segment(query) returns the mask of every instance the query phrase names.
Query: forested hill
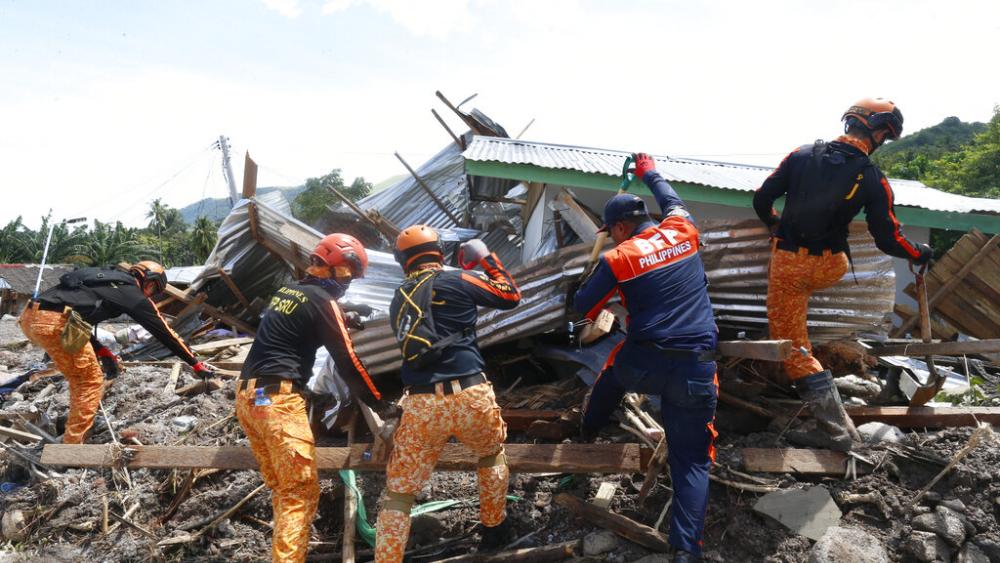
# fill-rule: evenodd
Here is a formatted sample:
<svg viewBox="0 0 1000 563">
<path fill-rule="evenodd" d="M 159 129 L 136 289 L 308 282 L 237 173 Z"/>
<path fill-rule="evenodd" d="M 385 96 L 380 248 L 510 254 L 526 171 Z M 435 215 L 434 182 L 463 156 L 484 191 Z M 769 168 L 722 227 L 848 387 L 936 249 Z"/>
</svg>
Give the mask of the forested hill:
<svg viewBox="0 0 1000 563">
<path fill-rule="evenodd" d="M 187 205 L 179 210 L 183 218 L 186 223 L 193 224 L 197 218 L 203 216 L 207 217 L 214 222 L 218 222 L 225 218 L 231 209 L 229 199 L 226 197 L 222 198 L 206 198 L 197 202 Z M 282 190 L 287 200 L 291 203 L 305 188 L 304 184 L 302 186 L 286 188 L 276 187 L 265 187 L 257 189 L 260 195 L 276 190 Z"/>
<path fill-rule="evenodd" d="M 898 141 L 888 143 L 873 154 L 873 159 L 887 176 L 892 177 L 918 180 L 932 187 L 954 193 L 977 197 L 1000 198 L 1000 106 L 997 106 L 989 123 L 965 123 L 954 117 L 946 118 L 942 123 L 905 136 Z"/>
</svg>

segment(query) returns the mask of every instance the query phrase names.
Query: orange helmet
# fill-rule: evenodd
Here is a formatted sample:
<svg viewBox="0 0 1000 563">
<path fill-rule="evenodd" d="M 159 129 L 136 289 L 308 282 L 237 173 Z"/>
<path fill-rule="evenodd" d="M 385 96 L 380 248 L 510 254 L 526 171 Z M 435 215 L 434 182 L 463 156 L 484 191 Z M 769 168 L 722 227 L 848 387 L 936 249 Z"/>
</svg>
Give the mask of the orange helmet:
<svg viewBox="0 0 1000 563">
<path fill-rule="evenodd" d="M 130 267 L 129 272 L 132 275 L 139 281 L 141 287 L 148 281 L 154 282 L 158 293 L 164 291 L 168 282 L 165 270 L 161 264 L 153 261 L 145 260 L 137 263 Z"/>
<path fill-rule="evenodd" d="M 847 126 L 860 125 L 871 131 L 885 129 L 889 130 L 889 138 L 895 140 L 899 138 L 903 129 L 903 115 L 897 106 L 891 101 L 880 98 L 865 98 L 856 102 L 843 114 L 842 119 Z"/>
<path fill-rule="evenodd" d="M 311 257 L 317 259 L 327 266 L 332 267 L 348 267 L 351 271 L 351 275 L 355 278 L 363 278 L 369 262 L 366 251 L 361 242 L 351 235 L 340 233 L 333 233 L 323 238 L 314 249 Z"/>
<path fill-rule="evenodd" d="M 394 256 L 404 271 L 408 271 L 412 266 L 432 260 L 442 263 L 444 259 L 438 233 L 432 228 L 426 225 L 414 225 L 405 229 L 398 235 L 394 247 Z"/>
</svg>

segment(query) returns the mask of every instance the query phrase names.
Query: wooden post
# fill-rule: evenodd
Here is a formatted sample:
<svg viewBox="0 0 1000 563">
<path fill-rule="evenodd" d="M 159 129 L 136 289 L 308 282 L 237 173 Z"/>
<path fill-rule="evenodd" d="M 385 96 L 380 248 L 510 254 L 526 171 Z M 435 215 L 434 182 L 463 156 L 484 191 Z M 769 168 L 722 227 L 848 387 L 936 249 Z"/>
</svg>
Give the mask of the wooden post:
<svg viewBox="0 0 1000 563">
<path fill-rule="evenodd" d="M 628 540 L 654 551 L 665 552 L 669 551 L 669 546 L 666 535 L 650 527 L 620 515 L 590 504 L 567 493 L 560 493 L 553 498 L 557 504 L 567 509 L 573 514 L 595 525 L 603 527 Z"/>
<path fill-rule="evenodd" d="M 438 113 L 437 113 L 435 109 L 431 109 L 431 111 L 434 116 L 441 125 L 448 133 L 459 148 L 459 149 L 464 151 L 466 147 L 462 141 L 459 137 L 455 135 Z"/>
<path fill-rule="evenodd" d="M 413 169 L 401 156 L 397 151 L 394 156 L 403 164 L 419 185 L 442 211 L 457 225 L 461 226 L 463 224 L 441 200 L 434 193 L 430 187 L 426 185 Z"/>
<path fill-rule="evenodd" d="M 244 176 L 243 180 L 242 195 L 241 193 L 243 199 L 250 199 L 255 197 L 257 185 L 257 174 L 258 168 L 256 163 L 251 158 L 247 150 L 245 158 Z"/>
</svg>

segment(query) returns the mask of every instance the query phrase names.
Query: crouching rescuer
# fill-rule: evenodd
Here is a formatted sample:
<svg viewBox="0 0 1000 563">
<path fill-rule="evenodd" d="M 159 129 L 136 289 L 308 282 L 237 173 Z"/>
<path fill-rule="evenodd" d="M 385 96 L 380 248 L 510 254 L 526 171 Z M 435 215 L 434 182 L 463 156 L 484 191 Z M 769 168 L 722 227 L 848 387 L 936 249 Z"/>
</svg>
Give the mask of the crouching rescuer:
<svg viewBox="0 0 1000 563">
<path fill-rule="evenodd" d="M 352 279 L 363 277 L 368 261 L 365 249 L 356 238 L 344 234 L 331 234 L 322 239 L 311 254 L 311 264 L 303 280 L 278 288 L 265 311 L 254 342 L 244 364 L 237 388 L 236 415 L 247 436 L 266 485 L 271 488 L 274 519 L 272 555 L 274 561 L 302 561 L 306 558 L 311 524 L 317 509 L 320 494 L 314 437 L 309 424 L 306 383 L 311 375 L 317 349 L 324 345 L 356 397 L 371 402 L 381 398 L 365 367 L 356 355 L 345 324 L 345 317 L 336 300 L 343 296 Z"/>
<path fill-rule="evenodd" d="M 717 344 L 717 332 L 707 290 L 707 279 L 699 252 L 699 233 L 679 196 L 655 169 L 655 160 L 647 154 L 635 154 L 635 173 L 651 190 L 664 216 L 658 225 L 649 215 L 644 200 L 635 195 L 619 194 L 605 204 L 603 229 L 608 231 L 616 246 L 601 257 L 592 274 L 574 296 L 575 309 L 593 319 L 616 292 L 628 311 L 627 338 L 611 353 L 583 408 L 582 424 L 584 436 L 592 436 L 605 424 L 628 390 L 661 397 L 661 418 L 666 434 L 669 467 L 674 492 L 668 541 L 675 551 L 673 562 L 699 561 L 708 499 L 710 466 L 714 460 L 714 422 L 718 391 L 714 354 Z"/>
<path fill-rule="evenodd" d="M 45 349 L 57 367 L 64 375 L 69 386 L 69 413 L 63 438 L 65 444 L 81 444 L 90 430 L 101 400 L 105 370 L 110 378 L 119 374 L 119 359 L 96 338 L 94 327 L 102 321 L 124 315 L 131 317 L 178 357 L 191 365 L 196 375 L 207 377 L 213 374 L 209 368 L 198 360 L 182 340 L 167 324 L 150 298 L 164 290 L 167 284 L 164 268 L 156 262 L 140 261 L 126 272 L 115 268 L 83 268 L 64 274 L 56 286 L 47 290 L 31 301 L 19 319 L 20 328 L 32 343 Z"/>
<path fill-rule="evenodd" d="M 849 271 L 848 225 L 861 210 L 865 210 L 868 229 L 880 251 L 922 265 L 930 259 L 932 251 L 928 245 L 914 243 L 904 237 L 893 210 L 894 194 L 885 176 L 868 158 L 884 141 L 898 139 L 902 132 L 903 115 L 891 101 L 866 98 L 855 103 L 842 115 L 846 133 L 830 143 L 820 141 L 800 147 L 787 156 L 756 192 L 753 201 L 755 212 L 773 233 L 768 282 L 767 305 L 770 336 L 776 339 L 791 339 L 796 352 L 783 365 L 801 398 L 811 405 L 814 419 L 802 428 L 788 432 L 789 439 L 803 444 L 847 451 L 859 437 L 844 408 L 830 371 L 825 369 L 813 355 L 807 329 L 808 301 L 813 292 L 833 286 Z M 780 218 L 772 205 L 781 195 L 786 198 Z"/>
<path fill-rule="evenodd" d="M 395 244 L 395 255 L 407 278 L 396 292 L 390 307 L 390 322 L 404 355 L 401 374 L 406 391 L 400 402 L 403 414 L 394 436 L 394 448 L 387 466 L 386 495 L 378 517 L 375 559 L 378 563 L 402 562 L 410 526 L 410 511 L 415 497 L 428 479 L 445 445 L 453 435 L 479 457 L 477 473 L 480 497 L 480 519 L 485 529 L 480 549 L 488 549 L 503 540 L 506 497 L 509 476 L 503 446 L 507 431 L 491 385 L 483 372 L 485 364 L 476 341 L 477 306 L 505 309 L 515 308 L 521 298 L 519 290 L 498 259 L 481 241 L 474 239 L 461 246 L 459 260 L 465 270 L 480 266 L 486 274 L 443 269 L 443 255 L 437 233 L 428 226 L 414 225 L 400 232 Z"/>
</svg>

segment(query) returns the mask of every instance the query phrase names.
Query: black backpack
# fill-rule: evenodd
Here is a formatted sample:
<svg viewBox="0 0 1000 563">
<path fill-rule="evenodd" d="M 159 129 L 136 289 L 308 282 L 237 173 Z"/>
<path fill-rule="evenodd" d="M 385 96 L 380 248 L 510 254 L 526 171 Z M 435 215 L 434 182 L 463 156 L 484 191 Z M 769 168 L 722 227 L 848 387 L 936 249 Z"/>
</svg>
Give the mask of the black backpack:
<svg viewBox="0 0 1000 563">
<path fill-rule="evenodd" d="M 396 291 L 390 307 L 390 325 L 400 346 L 404 362 L 421 369 L 431 366 L 440 360 L 443 350 L 468 334 L 469 331 L 462 331 L 443 337 L 437 332 L 432 314 L 433 284 L 441 270 L 423 270 L 415 275 L 408 277 Z"/>
<path fill-rule="evenodd" d="M 108 267 L 110 268 L 83 268 L 72 271 L 62 275 L 59 281 L 59 286 L 64 289 L 74 290 L 83 287 L 91 287 L 120 284 L 125 285 L 136 285 L 136 279 L 130 274 L 117 269 Z"/>
</svg>

